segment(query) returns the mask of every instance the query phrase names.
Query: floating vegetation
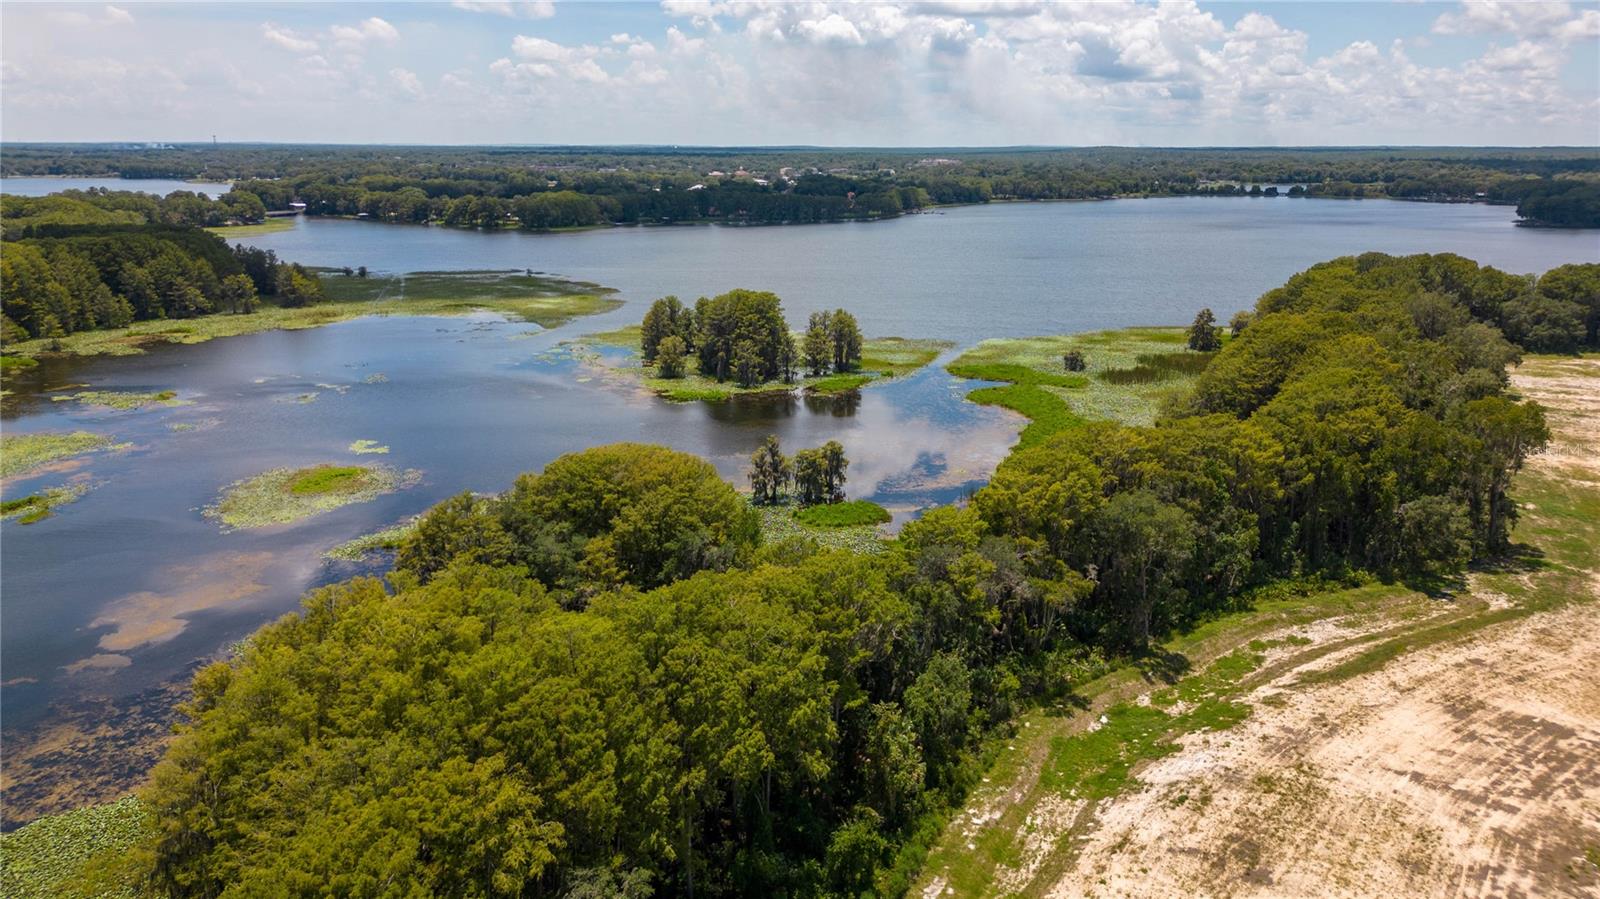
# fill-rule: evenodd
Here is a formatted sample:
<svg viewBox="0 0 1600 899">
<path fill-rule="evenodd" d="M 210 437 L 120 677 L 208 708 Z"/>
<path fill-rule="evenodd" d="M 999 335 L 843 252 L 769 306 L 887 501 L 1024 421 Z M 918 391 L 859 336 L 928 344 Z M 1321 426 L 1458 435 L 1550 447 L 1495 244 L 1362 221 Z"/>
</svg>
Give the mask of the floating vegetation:
<svg viewBox="0 0 1600 899">
<path fill-rule="evenodd" d="M 30 368 L 38 365 L 37 360 L 23 356 L 0 355 L 0 374 Z"/>
<path fill-rule="evenodd" d="M 368 384 L 377 384 L 389 382 L 389 378 L 383 372 L 379 372 L 367 376 L 363 379 L 363 383 Z"/>
<path fill-rule="evenodd" d="M 340 395 L 346 394 L 352 385 L 347 384 L 339 385 L 319 382 L 313 386 L 323 390 L 330 390 Z"/>
<path fill-rule="evenodd" d="M 379 445 L 376 441 L 367 439 L 360 439 L 351 443 L 348 448 L 349 451 L 356 454 L 388 454 L 390 451 L 390 447 L 386 445 Z"/>
<path fill-rule="evenodd" d="M 166 390 L 157 392 L 110 391 L 81 391 L 74 394 L 50 397 L 53 402 L 66 402 L 75 401 L 81 404 L 121 410 L 135 410 L 155 405 L 170 407 L 192 405 L 191 401 L 178 399 L 176 391 Z"/>
<path fill-rule="evenodd" d="M 169 429 L 175 432 L 187 432 L 197 430 L 197 425 L 193 423 L 185 422 L 173 423 L 168 425 Z"/>
<path fill-rule="evenodd" d="M 0 477 L 14 477 L 55 461 L 99 450 L 120 448 L 127 445 L 113 445 L 111 437 L 82 431 L 65 434 L 59 433 L 0 434 Z"/>
<path fill-rule="evenodd" d="M 128 852 L 143 836 L 150 814 L 137 798 L 130 796 L 112 804 L 88 807 L 42 818 L 10 834 L 0 835 L 0 893 L 12 899 L 39 899 L 75 895 L 93 861 L 114 859 Z M 139 894 L 131 887 L 120 883 L 95 884 L 103 889 L 93 895 L 108 897 L 132 897 Z"/>
<path fill-rule="evenodd" d="M 818 527 L 810 525 L 797 518 L 791 506 L 756 506 L 761 517 L 763 541 L 769 544 L 791 539 L 809 541 L 828 549 L 841 549 L 864 554 L 877 554 L 885 551 L 888 544 L 876 525 L 859 525 L 836 527 Z"/>
<path fill-rule="evenodd" d="M 311 392 L 298 395 L 295 400 L 298 404 L 308 404 L 317 400 L 319 393 L 317 392 Z"/>
<path fill-rule="evenodd" d="M 867 500 L 856 500 L 845 502 L 808 506 L 796 510 L 794 514 L 801 523 L 821 528 L 835 528 L 883 524 L 892 521 L 892 515 L 882 506 Z"/>
<path fill-rule="evenodd" d="M 9 500 L 0 501 L 0 518 L 17 518 L 19 524 L 31 524 L 49 517 L 57 506 L 65 505 L 75 501 L 91 489 L 91 485 L 86 482 L 48 489 L 40 493 Z"/>
<path fill-rule="evenodd" d="M 247 529 L 291 523 L 347 505 L 369 501 L 381 495 L 411 486 L 420 480 L 420 472 L 412 470 L 404 472 L 381 466 L 340 466 L 324 464 L 297 469 L 278 468 L 230 485 L 224 489 L 217 503 L 205 509 L 205 514 L 220 521 L 229 530 Z"/>
<path fill-rule="evenodd" d="M 376 532 L 364 535 L 338 545 L 324 554 L 325 558 L 338 561 L 360 562 L 377 553 L 396 551 L 405 538 L 415 531 L 419 518 L 414 518 L 407 521 Z"/>
</svg>

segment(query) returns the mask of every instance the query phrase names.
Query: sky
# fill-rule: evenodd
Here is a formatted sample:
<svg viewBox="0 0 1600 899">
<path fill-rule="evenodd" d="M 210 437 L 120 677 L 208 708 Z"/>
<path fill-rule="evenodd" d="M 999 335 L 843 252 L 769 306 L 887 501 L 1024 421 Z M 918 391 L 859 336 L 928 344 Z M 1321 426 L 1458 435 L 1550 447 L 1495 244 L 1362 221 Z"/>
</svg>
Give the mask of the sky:
<svg viewBox="0 0 1600 899">
<path fill-rule="evenodd" d="M 0 4 L 0 141 L 268 141 L 301 143 L 934 146 L 1600 145 L 1600 1 L 1419 3 L 1041 1 L 909 0 L 877 3 L 674 0 L 652 3 L 457 0 L 453 3 L 7 3 Z"/>
</svg>

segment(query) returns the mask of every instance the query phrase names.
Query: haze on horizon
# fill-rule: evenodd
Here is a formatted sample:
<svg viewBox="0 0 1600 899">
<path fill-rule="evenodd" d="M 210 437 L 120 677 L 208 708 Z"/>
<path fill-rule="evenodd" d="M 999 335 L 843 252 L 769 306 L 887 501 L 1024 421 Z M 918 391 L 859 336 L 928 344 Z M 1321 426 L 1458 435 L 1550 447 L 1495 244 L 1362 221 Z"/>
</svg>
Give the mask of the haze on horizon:
<svg viewBox="0 0 1600 899">
<path fill-rule="evenodd" d="M 209 141 L 348 144 L 951 147 L 1044 146 L 1592 146 L 1600 143 L 1600 2 L 1345 3 L 1048 3 L 1025 0 L 864 3 L 667 0 L 661 3 L 454 2 L 426 4 L 66 4 L 6 3 L 0 10 L 0 85 L 7 109 L 0 130 L 4 141 Z"/>
</svg>

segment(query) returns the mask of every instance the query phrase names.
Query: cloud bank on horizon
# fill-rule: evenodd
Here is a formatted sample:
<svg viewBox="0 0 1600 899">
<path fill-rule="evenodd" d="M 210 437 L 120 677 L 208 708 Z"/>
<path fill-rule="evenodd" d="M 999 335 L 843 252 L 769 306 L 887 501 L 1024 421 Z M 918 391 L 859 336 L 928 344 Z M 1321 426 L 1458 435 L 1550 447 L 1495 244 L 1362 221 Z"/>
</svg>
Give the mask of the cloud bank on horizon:
<svg viewBox="0 0 1600 899">
<path fill-rule="evenodd" d="M 5 140 L 194 140 L 316 142 L 929 146 L 1048 145 L 1600 144 L 1600 2 L 1476 0 L 1452 4 L 1352 3 L 1043 2 L 1039 0 L 906 0 L 883 3 L 669 0 L 656 4 L 456 1 L 450 4 L 6 4 L 0 8 L 0 136 Z"/>
</svg>

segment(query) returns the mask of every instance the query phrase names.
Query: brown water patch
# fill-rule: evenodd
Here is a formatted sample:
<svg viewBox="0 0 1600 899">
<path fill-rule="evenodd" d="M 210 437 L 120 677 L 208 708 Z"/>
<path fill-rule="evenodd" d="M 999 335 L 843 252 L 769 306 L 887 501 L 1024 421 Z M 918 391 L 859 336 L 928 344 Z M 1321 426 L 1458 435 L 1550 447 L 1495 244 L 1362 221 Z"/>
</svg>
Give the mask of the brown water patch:
<svg viewBox="0 0 1600 899">
<path fill-rule="evenodd" d="M 99 697 L 55 704 L 43 725 L 7 732 L 4 756 L 0 764 L 0 791 L 5 797 L 0 809 L 0 829 L 9 831 L 39 817 L 83 806 L 113 801 L 141 785 L 167 745 L 178 717 L 176 707 L 188 697 L 192 668 L 174 680 L 117 701 Z"/>
<path fill-rule="evenodd" d="M 106 672 L 128 667 L 132 664 L 132 659 L 125 655 L 100 653 L 77 661 L 62 667 L 70 674 L 78 674 L 86 671 L 95 672 Z"/>
<path fill-rule="evenodd" d="M 185 615 L 239 601 L 266 590 L 267 586 L 259 579 L 274 557 L 269 552 L 217 554 L 194 564 L 174 566 L 167 573 L 172 587 L 161 592 L 143 591 L 115 600 L 91 623 L 91 627 L 111 626 L 115 629 L 100 638 L 99 648 L 112 653 L 123 652 L 140 646 L 172 639 L 187 627 Z"/>
</svg>

